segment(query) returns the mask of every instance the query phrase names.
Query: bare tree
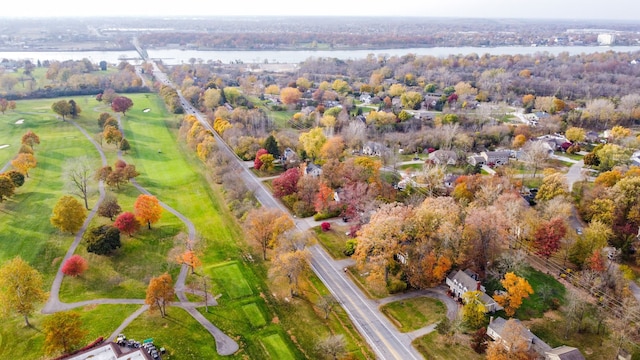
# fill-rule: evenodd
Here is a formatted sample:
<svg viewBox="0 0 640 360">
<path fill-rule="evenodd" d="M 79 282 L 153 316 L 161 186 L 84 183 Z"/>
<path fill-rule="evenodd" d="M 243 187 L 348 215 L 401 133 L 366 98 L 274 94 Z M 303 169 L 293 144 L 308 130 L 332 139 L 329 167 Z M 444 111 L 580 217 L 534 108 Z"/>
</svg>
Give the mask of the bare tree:
<svg viewBox="0 0 640 360">
<path fill-rule="evenodd" d="M 346 341 L 343 335 L 339 334 L 340 335 L 332 335 L 328 337 L 321 340 L 317 345 L 317 349 L 319 353 L 323 354 L 324 357 L 335 360 L 339 359 L 346 351 Z"/>
<path fill-rule="evenodd" d="M 90 192 L 90 187 L 89 180 L 92 179 L 94 171 L 92 161 L 86 155 L 78 158 L 68 160 L 65 164 L 63 174 L 66 185 L 71 193 L 78 196 L 84 200 L 85 208 L 89 211 L 88 202 L 88 196 Z"/>
<path fill-rule="evenodd" d="M 522 160 L 527 163 L 532 167 L 534 171 L 532 177 L 535 177 L 538 169 L 540 168 L 549 157 L 549 149 L 545 143 L 541 141 L 532 141 L 534 142 L 529 142 L 523 147 Z"/>
</svg>

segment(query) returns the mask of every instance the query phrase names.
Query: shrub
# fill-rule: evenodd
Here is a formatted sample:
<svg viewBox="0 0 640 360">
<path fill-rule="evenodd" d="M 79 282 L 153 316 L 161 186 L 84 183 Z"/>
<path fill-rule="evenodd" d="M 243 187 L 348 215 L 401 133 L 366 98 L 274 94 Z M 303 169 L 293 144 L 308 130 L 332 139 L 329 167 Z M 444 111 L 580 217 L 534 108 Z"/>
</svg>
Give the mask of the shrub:
<svg viewBox="0 0 640 360">
<path fill-rule="evenodd" d="M 64 275 L 71 276 L 75 277 L 81 274 L 88 269 L 88 264 L 85 259 L 78 255 L 73 255 L 64 263 L 61 270 Z"/>
<path fill-rule="evenodd" d="M 100 255 L 108 255 L 121 246 L 120 235 L 120 231 L 115 227 L 107 225 L 102 225 L 100 226 L 90 228 L 84 235 L 84 239 L 87 243 L 87 251 Z"/>
<path fill-rule="evenodd" d="M 329 231 L 331 228 L 331 224 L 328 222 L 324 222 L 321 224 L 321 228 L 323 232 Z"/>
<path fill-rule="evenodd" d="M 398 279 L 393 278 L 389 280 L 389 284 L 387 286 L 387 291 L 391 294 L 402 292 L 407 289 L 407 285 L 408 284 L 403 281 Z"/>
<path fill-rule="evenodd" d="M 345 244 L 345 248 L 343 252 L 346 256 L 352 256 L 355 251 L 357 244 L 357 240 L 355 239 L 348 239 Z"/>
</svg>

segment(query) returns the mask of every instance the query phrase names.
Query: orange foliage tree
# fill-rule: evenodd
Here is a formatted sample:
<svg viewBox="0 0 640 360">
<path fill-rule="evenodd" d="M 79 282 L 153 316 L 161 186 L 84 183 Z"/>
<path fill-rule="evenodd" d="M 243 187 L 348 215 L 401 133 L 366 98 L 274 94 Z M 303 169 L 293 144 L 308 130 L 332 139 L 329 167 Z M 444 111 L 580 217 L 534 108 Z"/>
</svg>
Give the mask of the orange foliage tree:
<svg viewBox="0 0 640 360">
<path fill-rule="evenodd" d="M 166 305 L 171 302 L 175 295 L 173 283 L 171 275 L 167 273 L 165 273 L 157 277 L 152 278 L 147 289 L 146 294 L 145 302 L 149 307 L 149 311 L 152 312 L 159 309 L 163 319 L 166 315 Z"/>
<path fill-rule="evenodd" d="M 509 316 L 513 316 L 515 312 L 522 304 L 523 299 L 528 297 L 534 293 L 533 289 L 526 279 L 519 277 L 512 272 L 506 273 L 504 278 L 501 283 L 507 292 L 495 295 L 494 298 L 498 304 L 504 307 L 505 313 Z"/>
<path fill-rule="evenodd" d="M 28 173 L 29 169 L 35 168 L 37 164 L 36 158 L 32 154 L 24 153 L 20 153 L 15 159 L 11 161 L 11 165 L 23 174 L 28 177 L 29 177 Z"/>
<path fill-rule="evenodd" d="M 201 261 L 194 251 L 192 250 L 187 250 L 181 255 L 180 260 L 180 262 L 185 264 L 189 266 L 191 270 L 193 274 L 195 272 L 195 268 L 200 266 L 202 265 Z"/>
<path fill-rule="evenodd" d="M 151 229 L 151 224 L 157 222 L 161 218 L 162 212 L 162 207 L 159 203 L 158 199 L 151 195 L 141 194 L 139 196 L 134 204 L 135 214 L 136 218 L 142 223 L 147 223 L 149 229 Z"/>
</svg>

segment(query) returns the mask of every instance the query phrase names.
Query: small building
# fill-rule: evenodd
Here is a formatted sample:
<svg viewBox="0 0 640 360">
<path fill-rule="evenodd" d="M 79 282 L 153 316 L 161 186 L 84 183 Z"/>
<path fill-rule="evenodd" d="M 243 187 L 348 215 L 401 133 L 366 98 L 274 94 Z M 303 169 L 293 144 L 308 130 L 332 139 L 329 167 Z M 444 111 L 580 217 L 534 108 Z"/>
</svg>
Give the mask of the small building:
<svg viewBox="0 0 640 360">
<path fill-rule="evenodd" d="M 486 165 L 486 159 L 483 157 L 479 155 L 472 155 L 467 157 L 467 160 L 470 165 L 475 166 L 479 165 L 482 166 Z"/>
<path fill-rule="evenodd" d="M 500 165 L 504 165 L 508 164 L 511 151 L 509 150 L 498 150 L 496 151 L 491 151 L 481 152 L 480 154 L 485 160 L 485 164 L 493 164 L 497 166 Z"/>
<path fill-rule="evenodd" d="M 585 360 L 585 359 L 581 352 L 576 348 L 564 345 L 563 345 L 546 352 L 545 356 L 545 360 Z"/>
<path fill-rule="evenodd" d="M 486 290 L 485 288 L 478 279 L 478 274 L 469 269 L 463 271 L 461 270 L 455 271 L 450 273 L 445 280 L 446 285 L 448 286 L 451 293 L 458 298 L 462 298 L 463 294 L 469 291 L 480 291 L 481 293 L 480 299 L 484 304 L 487 312 L 493 312 L 504 309 L 492 298 L 486 294 Z"/>
<path fill-rule="evenodd" d="M 322 175 L 322 168 L 312 162 L 310 162 L 306 165 L 305 170 L 305 175 L 310 176 L 314 178 L 317 178 Z"/>
<path fill-rule="evenodd" d="M 455 186 L 456 180 L 461 176 L 453 174 L 448 173 L 450 174 L 446 174 L 443 180 L 444 186 L 448 188 L 452 188 Z"/>
</svg>

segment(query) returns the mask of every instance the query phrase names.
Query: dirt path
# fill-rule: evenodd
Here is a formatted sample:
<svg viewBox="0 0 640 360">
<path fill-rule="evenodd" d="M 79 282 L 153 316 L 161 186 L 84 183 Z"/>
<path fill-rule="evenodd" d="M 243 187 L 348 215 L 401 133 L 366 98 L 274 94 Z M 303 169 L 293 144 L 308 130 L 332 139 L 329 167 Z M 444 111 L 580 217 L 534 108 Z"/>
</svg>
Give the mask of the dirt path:
<svg viewBox="0 0 640 360">
<path fill-rule="evenodd" d="M 74 254 L 89 224 L 95 215 L 100 204 L 105 198 L 104 182 L 100 181 L 99 186 L 100 197 L 80 229 L 76 234 L 73 242 L 61 263 L 51 288 L 49 298 L 41 313 L 55 313 L 89 305 L 112 304 L 138 304 L 143 305 L 123 321 L 120 325 L 111 335 L 107 341 L 111 341 L 142 313 L 148 309 L 148 305 L 144 305 L 144 299 L 95 299 L 71 303 L 64 303 L 59 300 L 59 293 L 64 275 L 61 270 L 65 261 Z M 195 309 L 205 305 L 201 303 L 189 302 L 185 294 L 185 283 L 189 268 L 183 263 L 175 285 L 176 295 L 180 301 L 170 306 L 179 307 L 185 310 L 207 330 L 214 338 L 218 355 L 231 355 L 239 349 L 238 343 L 225 334 Z M 164 202 L 160 201 L 160 206 L 180 219 L 188 229 L 188 236 L 190 241 L 196 241 L 196 230 L 194 224 L 185 216 Z M 101 147 L 85 130 L 72 120 L 67 120 L 78 128 L 92 143 L 100 155 L 103 167 L 107 165 L 106 157 Z M 153 195 L 132 178 L 131 183 L 143 194 Z M 214 300 L 207 305 L 213 306 L 218 304 Z M 118 114 L 118 123 L 120 124 L 120 118 Z M 120 159 L 122 154 L 118 152 Z"/>
</svg>

